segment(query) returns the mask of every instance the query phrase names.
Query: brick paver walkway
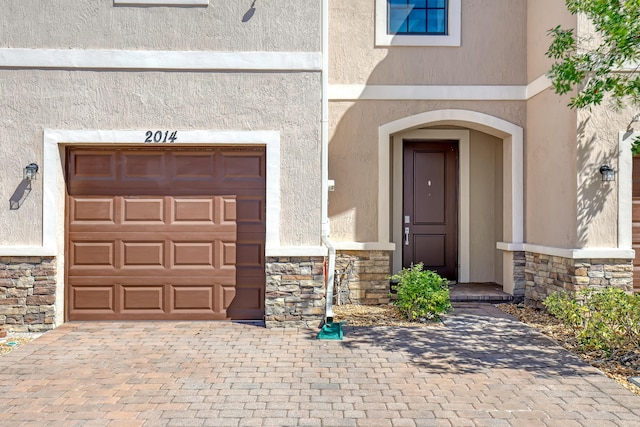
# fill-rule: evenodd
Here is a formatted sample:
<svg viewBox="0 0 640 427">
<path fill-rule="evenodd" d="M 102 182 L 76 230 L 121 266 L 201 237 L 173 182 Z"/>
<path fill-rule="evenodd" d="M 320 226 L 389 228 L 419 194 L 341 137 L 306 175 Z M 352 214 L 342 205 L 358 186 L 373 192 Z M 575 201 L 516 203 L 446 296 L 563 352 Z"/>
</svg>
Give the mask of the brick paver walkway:
<svg viewBox="0 0 640 427">
<path fill-rule="evenodd" d="M 480 305 L 461 308 L 441 326 L 428 328 L 345 328 L 345 341 L 318 341 L 312 332 L 304 330 L 269 330 L 250 324 L 202 322 L 69 323 L 0 358 L 0 425 L 74 425 L 281 426 L 518 426 L 640 426 L 640 398 L 625 389 L 522 324 L 499 315 L 491 305 Z"/>
</svg>

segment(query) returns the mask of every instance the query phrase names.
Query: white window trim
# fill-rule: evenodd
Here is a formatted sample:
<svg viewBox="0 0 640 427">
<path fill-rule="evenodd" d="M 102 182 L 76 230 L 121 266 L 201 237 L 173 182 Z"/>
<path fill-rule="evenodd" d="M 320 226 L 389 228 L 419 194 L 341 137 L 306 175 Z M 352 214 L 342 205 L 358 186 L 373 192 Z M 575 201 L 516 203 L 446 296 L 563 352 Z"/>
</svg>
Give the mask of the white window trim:
<svg viewBox="0 0 640 427">
<path fill-rule="evenodd" d="M 401 35 L 387 34 L 387 25 L 388 21 L 387 10 L 387 0 L 376 0 L 375 21 L 375 42 L 376 46 L 451 46 L 456 47 L 461 45 L 461 0 L 449 0 L 448 13 L 448 35 Z"/>
<path fill-rule="evenodd" d="M 135 5 L 156 6 L 208 6 L 210 0 L 113 0 L 114 5 L 120 5 L 131 6 Z"/>
</svg>

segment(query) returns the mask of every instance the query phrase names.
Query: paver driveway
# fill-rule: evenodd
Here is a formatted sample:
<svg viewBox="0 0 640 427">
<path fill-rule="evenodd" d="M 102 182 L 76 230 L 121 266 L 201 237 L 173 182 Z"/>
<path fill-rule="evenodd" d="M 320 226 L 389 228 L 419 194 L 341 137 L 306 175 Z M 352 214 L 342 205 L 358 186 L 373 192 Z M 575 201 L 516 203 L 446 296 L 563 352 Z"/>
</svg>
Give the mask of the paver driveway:
<svg viewBox="0 0 640 427">
<path fill-rule="evenodd" d="M 556 346 L 540 334 L 515 321 L 498 317 L 497 310 L 489 305 L 467 306 L 448 318 L 443 326 L 427 328 L 345 328 L 345 341 L 320 341 L 308 330 L 268 330 L 252 324 L 203 322 L 69 323 L 0 358 L 0 425 L 128 425 L 299 426 L 564 426 L 640 426 L 640 398 Z"/>
</svg>

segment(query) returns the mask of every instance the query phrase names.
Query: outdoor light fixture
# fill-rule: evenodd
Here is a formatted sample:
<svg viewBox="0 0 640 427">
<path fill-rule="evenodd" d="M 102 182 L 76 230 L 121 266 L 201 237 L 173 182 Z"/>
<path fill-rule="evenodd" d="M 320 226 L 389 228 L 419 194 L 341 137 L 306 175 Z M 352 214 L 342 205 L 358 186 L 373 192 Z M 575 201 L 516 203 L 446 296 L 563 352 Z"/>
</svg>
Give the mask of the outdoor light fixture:
<svg viewBox="0 0 640 427">
<path fill-rule="evenodd" d="M 602 177 L 602 181 L 614 181 L 615 179 L 615 172 L 610 166 L 605 164 L 600 167 L 599 172 L 601 173 Z"/>
<path fill-rule="evenodd" d="M 31 163 L 25 167 L 24 172 L 24 179 L 29 181 L 34 180 L 36 179 L 37 173 L 39 169 L 38 165 L 35 163 Z"/>
</svg>

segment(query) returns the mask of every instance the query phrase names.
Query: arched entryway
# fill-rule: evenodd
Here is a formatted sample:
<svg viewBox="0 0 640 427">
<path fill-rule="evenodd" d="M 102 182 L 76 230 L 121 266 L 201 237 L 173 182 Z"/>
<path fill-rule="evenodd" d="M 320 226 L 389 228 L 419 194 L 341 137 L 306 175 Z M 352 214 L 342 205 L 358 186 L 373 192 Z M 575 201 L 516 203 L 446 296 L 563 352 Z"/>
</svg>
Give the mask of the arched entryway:
<svg viewBox="0 0 640 427">
<path fill-rule="evenodd" d="M 457 149 L 456 168 L 456 227 L 456 280 L 463 282 L 474 280 L 472 268 L 472 231 L 473 225 L 472 212 L 479 204 L 472 204 L 472 172 L 473 142 L 480 139 L 473 134 L 483 134 L 499 143 L 499 168 L 501 172 L 495 181 L 499 183 L 499 202 L 492 205 L 499 206 L 500 224 L 497 225 L 501 239 L 495 239 L 489 243 L 501 251 L 501 259 L 496 262 L 496 281 L 502 283 L 504 291 L 513 294 L 517 285 L 514 276 L 514 252 L 522 252 L 523 232 L 523 132 L 521 127 L 496 117 L 468 110 L 447 109 L 432 111 L 411 116 L 388 123 L 379 127 L 379 146 L 378 231 L 379 241 L 391 241 L 397 246 L 393 258 L 393 268 L 396 272 L 402 265 L 402 249 L 407 243 L 405 222 L 413 220 L 405 215 L 403 201 L 405 165 L 403 161 L 408 141 L 419 142 L 419 146 L 429 147 L 429 143 L 435 141 L 450 141 Z"/>
</svg>

